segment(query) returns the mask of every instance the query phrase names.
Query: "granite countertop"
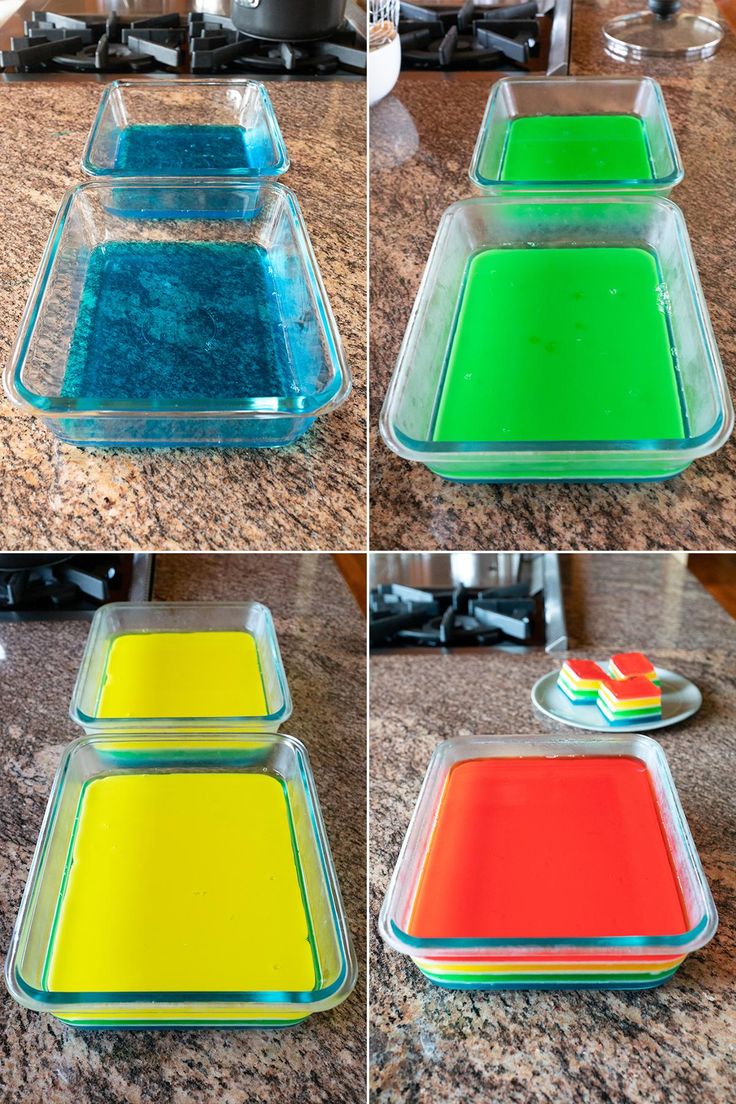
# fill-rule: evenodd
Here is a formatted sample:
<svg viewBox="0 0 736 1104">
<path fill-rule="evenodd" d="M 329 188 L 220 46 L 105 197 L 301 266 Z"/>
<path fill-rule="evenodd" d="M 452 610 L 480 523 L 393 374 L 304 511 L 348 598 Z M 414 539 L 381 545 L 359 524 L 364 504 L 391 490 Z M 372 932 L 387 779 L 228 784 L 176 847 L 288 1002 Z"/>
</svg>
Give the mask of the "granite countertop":
<svg viewBox="0 0 736 1104">
<path fill-rule="evenodd" d="M 234 450 L 88 450 L 61 443 L 35 418 L 15 410 L 0 396 L 0 547 L 8 549 L 231 549 L 235 548 L 338 549 L 365 546 L 365 294 L 365 86 L 358 82 L 269 82 L 268 87 L 293 164 L 283 180 L 298 196 L 354 378 L 354 391 L 337 411 L 318 419 L 301 440 L 286 449 Z M 97 83 L 28 81 L 0 86 L 0 184 L 2 188 L 0 306 L 0 361 L 9 353 L 53 219 L 65 189 L 83 181 L 79 161 L 103 86 Z"/>
<path fill-rule="evenodd" d="M 528 698 L 533 682 L 559 661 L 545 654 L 511 655 L 490 651 L 372 655 L 371 660 L 371 756 L 370 775 L 371 891 L 371 1075 L 374 1101 L 389 1104 L 436 1101 L 611 1104 L 719 1104 L 732 1098 L 736 1075 L 733 1041 L 736 1033 L 736 997 L 733 984 L 733 958 L 736 948 L 736 824 L 732 780 L 736 772 L 736 624 L 675 558 L 660 556 L 603 556 L 564 557 L 562 567 L 571 649 L 603 656 L 618 648 L 645 649 L 654 661 L 690 677 L 703 690 L 703 707 L 691 721 L 655 733 L 663 745 L 720 914 L 720 928 L 710 945 L 689 957 L 674 978 L 660 988 L 647 991 L 502 991 L 493 993 L 448 991 L 433 986 L 408 959 L 383 945 L 377 930 L 377 916 L 431 753 L 440 739 L 467 734 L 530 734 L 570 730 L 535 712 Z"/>
<path fill-rule="evenodd" d="M 281 1101 L 333 1104 L 363 1099 L 365 1081 L 365 628 L 358 609 L 329 556 L 180 556 L 158 557 L 154 597 L 163 600 L 260 600 L 271 606 L 295 706 L 285 730 L 307 745 L 360 968 L 358 986 L 342 1005 L 284 1031 L 80 1031 L 13 1003 L 0 982 L 0 1100 L 5 1104 L 242 1104 Z M 0 948 L 6 952 L 54 773 L 66 743 L 82 732 L 68 718 L 68 705 L 87 634 L 87 622 L 0 622 Z M 314 641 L 314 624 L 321 626 L 321 642 Z"/>
<path fill-rule="evenodd" d="M 372 548 L 624 549 L 669 548 L 713 549 L 732 546 L 736 537 L 735 495 L 736 445 L 733 438 L 721 451 L 695 463 L 674 480 L 652 484 L 462 485 L 450 483 L 389 451 L 377 434 L 378 415 L 440 217 L 450 203 L 474 195 L 467 173 L 493 76 L 471 74 L 403 73 L 392 94 L 371 111 L 371 544 Z M 731 388 L 736 384 L 736 303 L 731 291 L 736 281 L 736 252 L 729 213 L 733 210 L 732 137 L 736 123 L 732 86 L 736 72 L 736 37 L 729 31 L 716 57 L 704 62 L 648 62 L 644 68 L 610 59 L 602 49 L 601 25 L 616 14 L 636 10 L 624 0 L 574 0 L 571 72 L 576 74 L 625 75 L 645 72 L 661 81 L 687 175 L 671 196 L 684 211 L 719 347 Z"/>
</svg>

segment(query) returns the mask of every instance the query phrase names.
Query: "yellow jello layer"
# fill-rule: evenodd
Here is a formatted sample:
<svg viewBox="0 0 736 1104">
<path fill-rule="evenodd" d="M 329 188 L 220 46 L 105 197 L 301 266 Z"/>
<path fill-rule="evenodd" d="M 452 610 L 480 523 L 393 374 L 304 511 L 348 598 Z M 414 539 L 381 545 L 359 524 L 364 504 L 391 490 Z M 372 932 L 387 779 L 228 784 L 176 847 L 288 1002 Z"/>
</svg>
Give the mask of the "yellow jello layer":
<svg viewBox="0 0 736 1104">
<path fill-rule="evenodd" d="M 115 774 L 89 782 L 82 793 L 46 971 L 46 984 L 51 991 L 115 992 L 120 991 L 311 991 L 317 981 L 308 921 L 298 875 L 286 792 L 279 779 L 260 773 L 185 773 Z"/>
<path fill-rule="evenodd" d="M 99 718 L 262 716 L 268 712 L 257 648 L 253 636 L 245 631 L 133 633 L 116 636 L 110 645 L 97 708 Z"/>
<path fill-rule="evenodd" d="M 578 679 L 563 670 L 559 677 L 559 681 L 564 681 L 573 691 L 597 691 L 600 686 L 600 680 L 588 680 Z"/>
<path fill-rule="evenodd" d="M 601 689 L 600 694 L 601 699 L 607 704 L 612 711 L 624 711 L 638 709 L 658 707 L 662 704 L 660 695 L 630 699 L 620 700 L 611 695 L 606 693 L 604 689 Z"/>
</svg>

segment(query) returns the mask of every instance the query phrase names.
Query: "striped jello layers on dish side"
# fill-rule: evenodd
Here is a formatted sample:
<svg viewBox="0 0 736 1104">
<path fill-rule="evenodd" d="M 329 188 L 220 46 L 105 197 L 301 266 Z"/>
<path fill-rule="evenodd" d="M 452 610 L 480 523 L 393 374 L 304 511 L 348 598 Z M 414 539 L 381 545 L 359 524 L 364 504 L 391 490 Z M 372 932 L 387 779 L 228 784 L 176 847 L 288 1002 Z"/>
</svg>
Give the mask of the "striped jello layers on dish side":
<svg viewBox="0 0 736 1104">
<path fill-rule="evenodd" d="M 680 957 L 666 960 L 618 961 L 559 961 L 551 965 L 536 961 L 518 960 L 505 963 L 490 963 L 448 962 L 440 960 L 414 959 L 417 966 L 430 981 L 443 987 L 462 989 L 531 987 L 549 988 L 566 987 L 647 988 L 662 984 L 676 972 L 684 959 Z"/>
</svg>

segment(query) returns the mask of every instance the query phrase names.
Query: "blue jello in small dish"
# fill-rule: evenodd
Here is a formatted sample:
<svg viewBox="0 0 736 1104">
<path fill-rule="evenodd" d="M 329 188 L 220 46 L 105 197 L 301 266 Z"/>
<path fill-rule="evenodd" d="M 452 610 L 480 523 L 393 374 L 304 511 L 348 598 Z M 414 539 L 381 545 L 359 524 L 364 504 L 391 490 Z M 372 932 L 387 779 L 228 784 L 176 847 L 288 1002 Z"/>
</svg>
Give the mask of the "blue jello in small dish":
<svg viewBox="0 0 736 1104">
<path fill-rule="evenodd" d="M 182 125 L 154 125 L 136 124 L 124 128 L 120 133 L 114 163 L 115 173 L 136 175 L 175 176 L 193 172 L 203 175 L 224 170 L 237 170 L 249 165 L 254 159 L 249 149 L 248 132 L 240 126 L 186 124 Z"/>
<path fill-rule="evenodd" d="M 82 160 L 82 170 L 91 177 L 210 177 L 263 179 L 277 177 L 289 168 L 289 159 L 269 95 L 262 83 L 253 80 L 212 78 L 187 80 L 125 81 L 113 81 L 103 92 Z"/>
</svg>

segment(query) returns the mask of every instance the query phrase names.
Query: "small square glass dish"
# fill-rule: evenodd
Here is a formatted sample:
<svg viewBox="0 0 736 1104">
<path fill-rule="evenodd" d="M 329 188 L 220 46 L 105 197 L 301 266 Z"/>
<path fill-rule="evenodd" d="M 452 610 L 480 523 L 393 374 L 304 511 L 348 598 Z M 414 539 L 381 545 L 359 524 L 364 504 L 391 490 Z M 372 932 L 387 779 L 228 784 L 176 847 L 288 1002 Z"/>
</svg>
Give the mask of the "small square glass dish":
<svg viewBox="0 0 736 1104">
<path fill-rule="evenodd" d="M 643 481 L 669 478 L 723 445 L 733 429 L 733 409 L 681 211 L 669 200 L 648 196 L 485 197 L 456 202 L 443 214 L 413 308 L 381 414 L 380 427 L 385 443 L 402 457 L 423 463 L 439 476 L 460 481 Z"/>
<path fill-rule="evenodd" d="M 585 191 L 666 195 L 683 179 L 684 171 L 660 86 L 652 78 L 555 77 L 510 78 L 499 79 L 491 91 L 469 170 L 470 179 L 481 192 L 505 193 Z"/>
<path fill-rule="evenodd" d="M 261 603 L 118 603 L 103 605 L 94 615 L 70 704 L 70 718 L 90 733 L 176 728 L 251 731 L 276 731 L 291 715 L 292 703 L 271 612 Z"/>
<path fill-rule="evenodd" d="M 380 934 L 392 949 L 408 955 L 432 982 L 450 989 L 579 988 L 635 989 L 656 987 L 673 975 L 688 954 L 706 945 L 716 931 L 718 915 L 661 746 L 650 738 L 639 734 L 601 737 L 463 737 L 444 741 L 434 751 L 379 917 Z"/>
<path fill-rule="evenodd" d="M 16 406 L 38 417 L 61 439 L 82 446 L 181 446 L 276 447 L 292 443 L 318 418 L 336 408 L 350 392 L 350 376 L 337 329 L 296 196 L 282 184 L 155 181 L 124 182 L 94 181 L 69 190 L 62 204 L 37 274 L 4 377 L 6 391 Z"/>
<path fill-rule="evenodd" d="M 289 159 L 271 101 L 263 84 L 250 79 L 212 79 L 137 81 L 114 81 L 104 89 L 81 162 L 82 170 L 91 177 L 269 178 L 279 176 L 289 168 Z"/>
<path fill-rule="evenodd" d="M 285 734 L 174 733 L 83 736 L 66 748 L 53 785 L 5 964 L 9 993 L 24 1006 L 84 1028 L 281 1027 L 292 1025 L 343 1002 L 355 985 L 356 961 L 306 750 L 300 742 Z"/>
</svg>

